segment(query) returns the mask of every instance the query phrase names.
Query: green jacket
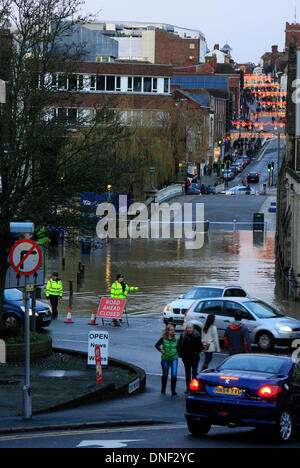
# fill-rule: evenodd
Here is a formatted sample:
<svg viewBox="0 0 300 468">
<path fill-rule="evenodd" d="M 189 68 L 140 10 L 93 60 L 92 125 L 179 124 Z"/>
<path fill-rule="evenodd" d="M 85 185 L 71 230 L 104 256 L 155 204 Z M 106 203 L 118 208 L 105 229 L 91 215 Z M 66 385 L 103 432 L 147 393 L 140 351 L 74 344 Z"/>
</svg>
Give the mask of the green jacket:
<svg viewBox="0 0 300 468">
<path fill-rule="evenodd" d="M 46 291 L 46 297 L 49 297 L 50 295 L 63 297 L 62 296 L 63 290 L 63 288 L 61 280 L 54 281 L 52 278 L 50 278 L 47 284 Z"/>
<path fill-rule="evenodd" d="M 111 289 L 111 298 L 126 299 L 128 292 L 138 291 L 138 287 L 129 287 L 126 283 L 125 285 L 125 289 L 123 293 L 123 288 L 122 284 L 117 281 L 115 281 L 112 286 Z"/>
<path fill-rule="evenodd" d="M 179 344 L 178 339 L 176 336 L 171 340 L 167 338 L 162 338 L 156 343 L 155 347 L 160 351 L 161 351 L 161 347 L 162 345 L 162 349 L 165 351 L 165 354 L 162 354 L 162 359 L 168 361 L 172 361 L 178 359 L 178 348 Z"/>
</svg>

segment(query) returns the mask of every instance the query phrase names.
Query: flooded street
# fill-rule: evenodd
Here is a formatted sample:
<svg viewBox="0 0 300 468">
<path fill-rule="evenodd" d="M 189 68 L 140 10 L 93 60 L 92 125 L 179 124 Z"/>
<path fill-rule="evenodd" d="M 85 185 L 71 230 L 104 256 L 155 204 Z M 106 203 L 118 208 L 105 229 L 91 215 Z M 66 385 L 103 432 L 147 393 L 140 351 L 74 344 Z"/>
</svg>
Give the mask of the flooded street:
<svg viewBox="0 0 300 468">
<path fill-rule="evenodd" d="M 278 307 L 282 312 L 300 320 L 300 304 L 283 297 L 280 287 L 276 287 L 274 245 L 275 247 L 275 232 L 268 232 L 264 237 L 251 231 L 241 231 L 236 234 L 216 231 L 207 236 L 204 247 L 199 250 L 186 250 L 184 242 L 175 240 L 136 240 L 114 241 L 88 255 L 81 255 L 78 248 L 67 247 L 65 271 L 62 271 L 62 247 L 50 248 L 48 263 L 48 277 L 53 270 L 59 271 L 64 284 L 64 300 L 60 310 L 60 315 L 66 315 L 69 304 L 69 281 L 73 281 L 73 293 L 71 306 L 72 316 L 91 317 L 91 311 L 97 309 L 101 296 L 109 296 L 111 284 L 115 281 L 117 273 L 123 273 L 129 286 L 139 286 L 139 292 L 129 296 L 128 305 L 128 314 L 145 315 L 152 317 L 162 317 L 162 312 L 165 305 L 198 284 L 238 284 L 245 288 L 251 296 L 260 298 Z M 86 266 L 82 283 L 77 288 L 77 275 L 79 262 Z"/>
</svg>

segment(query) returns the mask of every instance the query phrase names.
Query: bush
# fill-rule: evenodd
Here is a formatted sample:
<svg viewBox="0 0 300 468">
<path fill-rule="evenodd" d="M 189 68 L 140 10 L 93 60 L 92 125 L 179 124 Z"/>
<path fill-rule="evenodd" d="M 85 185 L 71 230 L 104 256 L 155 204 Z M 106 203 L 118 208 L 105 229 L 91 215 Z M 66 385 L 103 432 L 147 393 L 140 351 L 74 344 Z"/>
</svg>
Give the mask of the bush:
<svg viewBox="0 0 300 468">
<path fill-rule="evenodd" d="M 23 344 L 25 341 L 24 331 L 21 327 L 21 329 L 11 329 L 5 328 L 5 329 L 1 331 L 1 339 L 5 341 L 6 344 Z M 30 333 L 30 342 L 32 343 L 41 341 L 42 339 L 40 335 L 36 333 Z"/>
</svg>

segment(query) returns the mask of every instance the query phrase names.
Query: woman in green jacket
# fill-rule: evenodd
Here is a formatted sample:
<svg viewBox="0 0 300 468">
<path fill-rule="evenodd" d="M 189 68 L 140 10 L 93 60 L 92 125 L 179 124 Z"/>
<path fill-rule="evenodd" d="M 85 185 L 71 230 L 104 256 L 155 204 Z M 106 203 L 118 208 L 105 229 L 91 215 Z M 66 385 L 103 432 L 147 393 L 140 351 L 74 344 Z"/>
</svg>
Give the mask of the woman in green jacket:
<svg viewBox="0 0 300 468">
<path fill-rule="evenodd" d="M 175 329 L 173 325 L 168 325 L 163 333 L 161 338 L 155 345 L 156 349 L 162 354 L 161 364 L 162 368 L 162 384 L 161 393 L 165 395 L 168 377 L 170 367 L 171 369 L 171 391 L 173 396 L 177 395 L 176 390 L 177 375 L 178 361 L 178 349 L 179 343 L 177 338 L 175 334 Z"/>
</svg>

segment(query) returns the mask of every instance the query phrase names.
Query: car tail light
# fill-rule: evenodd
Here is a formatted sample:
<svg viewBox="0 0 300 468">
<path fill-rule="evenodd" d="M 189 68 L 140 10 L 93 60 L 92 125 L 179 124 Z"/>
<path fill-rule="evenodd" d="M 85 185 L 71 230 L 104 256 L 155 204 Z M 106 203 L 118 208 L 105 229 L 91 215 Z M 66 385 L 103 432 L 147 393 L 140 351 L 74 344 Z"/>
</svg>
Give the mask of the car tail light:
<svg viewBox="0 0 300 468">
<path fill-rule="evenodd" d="M 237 381 L 240 379 L 236 377 L 220 376 L 220 379 L 225 380 L 230 380 Z"/>
<path fill-rule="evenodd" d="M 273 397 L 280 393 L 282 389 L 280 386 L 275 386 L 269 385 L 271 386 L 264 386 L 259 389 L 258 395 L 259 397 L 268 398 Z"/>
<path fill-rule="evenodd" d="M 201 389 L 201 385 L 199 381 L 200 380 L 194 379 L 190 382 L 189 390 L 190 389 L 192 391 L 199 391 Z"/>
</svg>

